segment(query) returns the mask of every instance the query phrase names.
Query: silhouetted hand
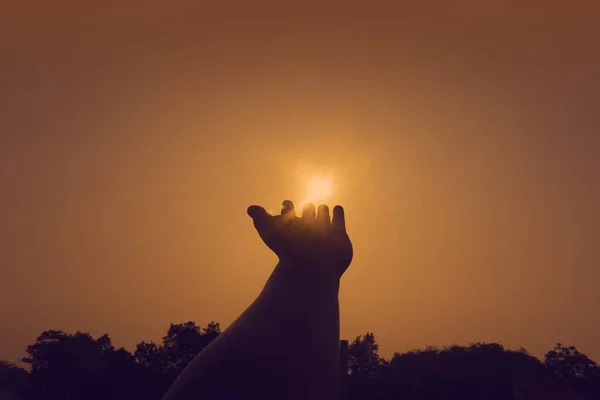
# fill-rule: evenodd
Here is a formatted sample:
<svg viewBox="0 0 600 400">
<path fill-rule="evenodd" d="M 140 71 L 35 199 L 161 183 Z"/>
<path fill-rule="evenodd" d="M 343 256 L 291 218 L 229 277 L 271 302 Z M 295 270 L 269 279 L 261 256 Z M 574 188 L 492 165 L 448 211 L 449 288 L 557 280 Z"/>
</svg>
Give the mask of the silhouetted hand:
<svg viewBox="0 0 600 400">
<path fill-rule="evenodd" d="M 301 218 L 297 217 L 292 202 L 287 200 L 283 202 L 281 215 L 272 216 L 262 207 L 253 205 L 248 208 L 248 215 L 253 219 L 254 225 L 261 238 L 268 247 L 276 253 L 282 263 L 294 266 L 315 267 L 338 278 L 343 274 L 350 264 L 353 256 L 353 250 L 351 242 L 346 232 L 344 211 L 341 206 L 336 206 L 333 211 L 333 219 L 330 218 L 329 208 L 325 205 L 320 205 L 317 213 L 313 204 L 305 205 Z"/>
<path fill-rule="evenodd" d="M 230 393 L 240 398 L 256 400 L 280 399 L 299 400 L 329 400 L 338 398 L 340 373 L 339 354 L 339 298 L 340 278 L 351 262 L 353 254 L 352 244 L 346 233 L 344 211 L 339 205 L 334 208 L 332 220 L 327 206 L 321 204 L 317 213 L 313 204 L 306 204 L 301 218 L 296 217 L 293 202 L 284 200 L 281 215 L 272 216 L 259 206 L 249 206 L 248 211 L 261 238 L 276 254 L 280 260 L 256 299 L 222 334 L 203 350 L 183 371 L 165 396 L 165 400 L 184 400 L 202 398 L 221 398 L 223 393 Z M 211 397 L 211 393 L 220 395 Z M 290 348 L 296 349 L 292 354 Z"/>
</svg>

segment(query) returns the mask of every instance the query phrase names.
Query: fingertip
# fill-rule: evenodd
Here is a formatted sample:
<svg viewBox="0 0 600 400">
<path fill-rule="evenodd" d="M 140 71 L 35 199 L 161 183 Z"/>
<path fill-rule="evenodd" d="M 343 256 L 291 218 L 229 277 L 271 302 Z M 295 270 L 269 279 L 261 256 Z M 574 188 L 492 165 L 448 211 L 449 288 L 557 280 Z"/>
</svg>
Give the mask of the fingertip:
<svg viewBox="0 0 600 400">
<path fill-rule="evenodd" d="M 342 216 L 343 218 L 344 214 L 344 210 L 342 206 L 338 205 L 337 204 L 334 208 L 333 213 L 335 217 L 335 215 Z"/>
<path fill-rule="evenodd" d="M 315 206 L 311 203 L 307 203 L 304 205 L 302 217 L 304 219 L 315 219 L 316 215 Z"/>
<path fill-rule="evenodd" d="M 339 205 L 334 206 L 333 215 L 332 225 L 337 229 L 341 230 L 345 230 L 345 213 L 343 207 Z"/>
<path fill-rule="evenodd" d="M 320 204 L 318 208 L 317 217 L 318 220 L 323 221 L 329 223 L 331 222 L 329 210 L 328 206 L 324 204 Z"/>
<path fill-rule="evenodd" d="M 247 214 L 253 219 L 259 218 L 267 214 L 266 210 L 262 207 L 257 205 L 250 205 L 247 210 Z"/>
<path fill-rule="evenodd" d="M 292 201 L 288 200 L 284 200 L 282 204 L 281 214 L 284 215 L 289 213 L 290 212 L 294 212 L 295 208 L 295 207 Z"/>
</svg>

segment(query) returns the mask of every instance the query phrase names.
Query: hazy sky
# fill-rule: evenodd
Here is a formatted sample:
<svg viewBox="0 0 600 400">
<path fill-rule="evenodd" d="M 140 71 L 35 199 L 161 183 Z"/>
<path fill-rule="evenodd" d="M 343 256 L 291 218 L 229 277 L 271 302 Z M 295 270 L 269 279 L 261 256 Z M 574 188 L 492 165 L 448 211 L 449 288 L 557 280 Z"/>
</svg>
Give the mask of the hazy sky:
<svg viewBox="0 0 600 400">
<path fill-rule="evenodd" d="M 344 204 L 356 259 L 342 280 L 341 301 L 342 338 L 375 331 L 383 355 L 425 346 L 495 340 L 510 348 L 524 347 L 540 357 L 558 341 L 573 345 L 600 362 L 600 5 L 595 1 L 440 1 L 340 2 L 337 6 L 305 2 L 232 2 L 219 6 L 198 1 L 106 1 L 94 6 L 78 1 L 7 1 L 0 17 L 0 359 L 16 361 L 45 328 L 110 334 L 115 344 L 132 350 L 138 341 L 160 340 L 171 323 L 216 320 L 227 326 L 257 295 L 277 260 L 261 242 L 244 210 L 253 202 L 277 210 L 282 199 L 304 200 L 306 181 L 313 175 L 332 175 L 335 185 L 329 205 Z"/>
</svg>

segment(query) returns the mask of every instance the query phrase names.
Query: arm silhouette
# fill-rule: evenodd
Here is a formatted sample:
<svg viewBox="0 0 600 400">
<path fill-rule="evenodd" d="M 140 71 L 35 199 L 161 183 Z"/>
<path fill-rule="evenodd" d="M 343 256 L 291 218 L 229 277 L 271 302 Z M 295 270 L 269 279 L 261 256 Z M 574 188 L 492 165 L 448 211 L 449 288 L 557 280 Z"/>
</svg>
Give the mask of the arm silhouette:
<svg viewBox="0 0 600 400">
<path fill-rule="evenodd" d="M 305 205 L 301 217 L 297 217 L 292 201 L 284 201 L 281 215 L 272 216 L 259 206 L 249 206 L 248 212 L 261 239 L 278 256 L 279 261 L 258 297 L 224 332 L 194 359 L 180 375 L 166 394 L 164 400 L 211 399 L 286 399 L 337 400 L 339 388 L 339 312 L 338 295 L 340 278 L 351 263 L 353 252 L 352 245 L 346 232 L 344 210 L 339 206 L 334 207 L 332 219 L 327 205 L 320 205 L 317 212 L 312 204 Z"/>
</svg>

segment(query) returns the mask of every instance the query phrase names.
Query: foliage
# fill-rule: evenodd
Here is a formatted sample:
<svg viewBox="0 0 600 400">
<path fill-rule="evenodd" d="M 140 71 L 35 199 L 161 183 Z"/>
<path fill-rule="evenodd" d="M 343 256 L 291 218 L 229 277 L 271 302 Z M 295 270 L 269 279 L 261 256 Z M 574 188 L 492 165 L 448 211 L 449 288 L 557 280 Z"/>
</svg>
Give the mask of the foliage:
<svg viewBox="0 0 600 400">
<path fill-rule="evenodd" d="M 115 349 L 109 336 L 106 334 L 95 339 L 88 333 L 77 332 L 72 334 L 54 330 L 45 331 L 26 349 L 28 356 L 22 359 L 32 367 L 29 375 L 32 381 L 30 385 L 34 397 L 48 399 L 126 399 L 142 397 L 159 399 L 175 378 L 195 356 L 220 334 L 219 323 L 211 322 L 204 329 L 191 322 L 181 324 L 172 324 L 160 345 L 150 342 L 142 342 L 138 344 L 133 355 L 123 348 Z"/>
<path fill-rule="evenodd" d="M 368 332 L 363 336 L 357 336 L 355 340 L 349 345 L 349 369 L 352 375 L 361 375 L 365 378 L 370 379 L 374 379 L 378 376 L 379 368 L 383 360 L 378 355 L 379 346 L 376 341 L 373 333 Z"/>
<path fill-rule="evenodd" d="M 575 346 L 565 346 L 560 343 L 558 343 L 553 350 L 545 354 L 545 365 L 551 373 L 554 378 L 558 380 L 582 380 L 588 378 L 596 377 L 600 375 L 600 370 L 597 364 L 586 356 L 578 351 Z"/>
<path fill-rule="evenodd" d="M 30 386 L 30 376 L 26 370 L 12 363 L 0 360 L 0 393 L 3 391 L 9 391 L 21 397 L 28 397 L 28 390 Z"/>
<path fill-rule="evenodd" d="M 515 385 L 547 385 L 554 381 L 579 393 L 582 398 L 600 398 L 599 366 L 573 346 L 558 345 L 545 355 L 544 364 L 522 348 L 517 351 L 508 350 L 496 343 L 474 343 L 468 346 L 430 347 L 395 354 L 388 361 L 379 356 L 379 346 L 372 332 L 357 336 L 349 346 L 348 369 L 349 373 L 350 399 L 403 399 L 407 400 L 460 399 L 512 399 Z M 212 322 L 203 328 L 190 321 L 171 325 L 160 343 L 142 341 L 137 346 L 133 354 L 122 348 L 115 348 L 108 334 L 95 338 L 87 333 L 78 332 L 71 334 L 54 330 L 44 331 L 27 350 L 27 356 L 22 360 L 31 366 L 31 372 L 7 362 L 0 362 L 0 391 L 9 390 L 25 400 L 82 399 L 160 399 L 178 374 L 221 333 L 219 323 Z"/>
</svg>

